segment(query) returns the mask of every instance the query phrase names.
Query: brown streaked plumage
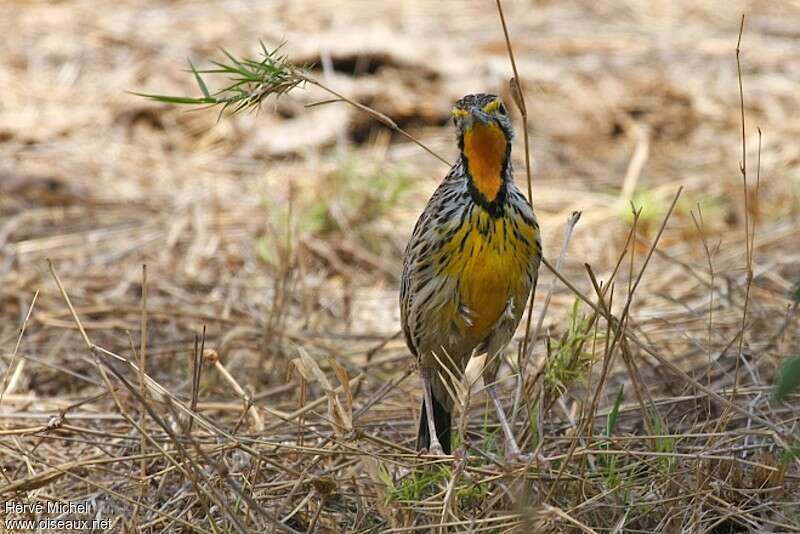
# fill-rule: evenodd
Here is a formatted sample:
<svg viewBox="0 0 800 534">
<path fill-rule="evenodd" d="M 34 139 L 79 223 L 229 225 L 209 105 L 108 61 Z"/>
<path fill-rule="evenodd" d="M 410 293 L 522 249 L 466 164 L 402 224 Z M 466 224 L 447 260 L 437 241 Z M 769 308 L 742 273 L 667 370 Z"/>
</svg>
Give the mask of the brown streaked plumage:
<svg viewBox="0 0 800 534">
<path fill-rule="evenodd" d="M 519 450 L 495 392 L 494 383 L 502 351 L 515 333 L 531 291 L 535 288 L 541 255 L 539 229 L 531 206 L 514 183 L 510 157 L 513 128 L 502 101 L 493 94 L 467 95 L 456 103 L 453 114 L 458 134 L 459 158 L 431 198 L 417 222 L 405 251 L 400 296 L 401 320 L 409 349 L 417 356 L 424 388 L 424 397 L 418 437 L 418 448 L 450 453 L 452 401 L 443 382 L 449 374 L 440 366 L 446 365 L 459 377 L 472 354 L 489 354 L 483 372 L 484 380 L 498 412 L 507 442 L 507 455 L 519 456 Z"/>
</svg>

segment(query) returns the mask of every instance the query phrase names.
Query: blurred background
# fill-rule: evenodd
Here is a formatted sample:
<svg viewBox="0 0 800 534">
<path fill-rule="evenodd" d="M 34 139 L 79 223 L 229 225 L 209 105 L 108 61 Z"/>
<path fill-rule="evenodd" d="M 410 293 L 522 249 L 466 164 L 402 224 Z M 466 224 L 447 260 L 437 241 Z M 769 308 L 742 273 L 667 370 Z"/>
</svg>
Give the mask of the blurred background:
<svg viewBox="0 0 800 534">
<path fill-rule="evenodd" d="M 132 339 L 138 348 L 143 264 L 148 266 L 150 369 L 161 383 L 185 395 L 193 338 L 206 326 L 206 340 L 246 387 L 277 405 L 297 403 L 290 362 L 300 346 L 318 356 L 335 355 L 377 386 L 411 363 L 399 331 L 397 296 L 402 251 L 415 220 L 448 167 L 346 103 L 306 106 L 331 97 L 313 86 L 268 101 L 259 112 L 233 116 L 154 103 L 130 92 L 201 96 L 186 60 L 203 69 L 224 58 L 221 49 L 258 60 L 261 42 L 282 52 L 332 88 L 385 114 L 452 162 L 457 152 L 448 112 L 456 98 L 471 92 L 494 92 L 511 101 L 508 86 L 511 70 L 495 5 L 490 1 L 123 1 L 58 1 L 13 1 L 0 3 L 0 88 L 0 347 L 10 355 L 35 290 L 41 291 L 19 353 L 28 358 L 15 375 L 14 392 L 40 398 L 81 392 L 89 384 L 78 377 L 87 370 L 80 338 L 50 276 L 46 259 L 51 259 L 95 343 L 130 357 Z M 633 262 L 639 267 L 679 186 L 684 188 L 631 311 L 636 328 L 688 370 L 715 363 L 724 370 L 725 347 L 740 324 L 745 280 L 745 218 L 757 221 L 751 317 L 746 342 L 763 372 L 771 373 L 798 337 L 789 296 L 800 275 L 800 3 L 793 1 L 508 1 L 504 4 L 530 116 L 534 204 L 541 223 L 546 257 L 556 259 L 569 213 L 582 211 L 563 269 L 585 293 L 592 294 L 583 264 L 590 263 L 600 279 L 609 277 L 632 223 L 631 202 L 642 210 Z M 740 165 L 742 139 L 735 50 L 741 15 L 746 14 L 742 53 L 750 213 L 746 213 Z M 544 327 L 555 339 L 568 328 L 575 296 L 558 283 Z M 412 429 L 416 404 L 399 395 L 374 409 L 402 413 Z M 518 185 L 526 189 L 520 118 L 513 111 L 518 131 L 514 154 Z M 653 388 L 669 387 L 654 362 L 642 358 L 643 374 L 655 378 Z M 229 394 L 210 378 L 203 390 L 208 399 Z M 760 127 L 763 132 L 758 195 L 755 187 Z M 540 296 L 550 287 L 551 274 L 542 272 Z M 708 308 L 714 308 L 714 334 L 707 332 Z M 416 381 L 407 381 L 400 389 L 416 395 Z M 721 362 L 709 362 L 712 346 Z M 223 82 L 207 77 L 212 90 Z"/>
</svg>

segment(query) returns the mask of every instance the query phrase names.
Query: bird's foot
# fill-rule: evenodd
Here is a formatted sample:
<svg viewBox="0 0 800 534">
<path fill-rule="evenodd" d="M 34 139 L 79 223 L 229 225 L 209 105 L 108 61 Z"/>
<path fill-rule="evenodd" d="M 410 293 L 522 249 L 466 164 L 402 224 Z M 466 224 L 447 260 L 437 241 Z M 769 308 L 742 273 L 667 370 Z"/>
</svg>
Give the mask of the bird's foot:
<svg viewBox="0 0 800 534">
<path fill-rule="evenodd" d="M 443 456 L 445 455 L 443 449 L 439 443 L 433 443 L 428 449 L 427 454 L 437 456 Z"/>
</svg>

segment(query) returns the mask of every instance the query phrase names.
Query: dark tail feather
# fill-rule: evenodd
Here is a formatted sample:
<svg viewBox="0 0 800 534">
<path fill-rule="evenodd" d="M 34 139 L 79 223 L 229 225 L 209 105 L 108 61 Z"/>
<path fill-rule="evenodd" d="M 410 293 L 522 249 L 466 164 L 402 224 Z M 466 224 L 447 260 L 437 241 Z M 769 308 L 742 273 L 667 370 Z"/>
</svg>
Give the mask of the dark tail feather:
<svg viewBox="0 0 800 534">
<path fill-rule="evenodd" d="M 452 420 L 450 411 L 433 396 L 433 418 L 438 437 L 445 454 L 451 454 L 451 434 Z M 430 444 L 425 403 L 423 399 L 417 439 L 417 450 L 428 449 Z"/>
</svg>

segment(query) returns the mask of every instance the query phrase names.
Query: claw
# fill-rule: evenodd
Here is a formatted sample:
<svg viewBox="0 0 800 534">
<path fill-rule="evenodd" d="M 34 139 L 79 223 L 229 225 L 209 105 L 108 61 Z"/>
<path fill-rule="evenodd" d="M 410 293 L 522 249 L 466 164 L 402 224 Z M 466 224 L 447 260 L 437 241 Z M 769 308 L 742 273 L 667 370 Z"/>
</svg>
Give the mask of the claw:
<svg viewBox="0 0 800 534">
<path fill-rule="evenodd" d="M 517 320 L 514 313 L 514 299 L 512 295 L 509 299 L 506 307 L 503 314 L 504 319 L 513 323 Z"/>
<path fill-rule="evenodd" d="M 443 456 L 445 455 L 443 450 L 440 444 L 436 443 L 434 443 L 429 447 L 428 452 L 429 455 L 439 456 Z"/>
</svg>

